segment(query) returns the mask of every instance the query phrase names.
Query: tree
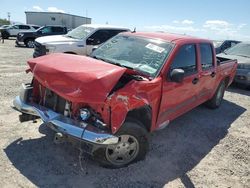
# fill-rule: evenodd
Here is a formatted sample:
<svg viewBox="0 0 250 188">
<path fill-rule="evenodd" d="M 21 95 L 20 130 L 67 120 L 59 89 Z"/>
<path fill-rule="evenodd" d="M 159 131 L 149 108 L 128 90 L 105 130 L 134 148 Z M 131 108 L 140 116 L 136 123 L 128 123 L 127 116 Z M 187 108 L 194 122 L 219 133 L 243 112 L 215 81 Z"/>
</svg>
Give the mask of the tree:
<svg viewBox="0 0 250 188">
<path fill-rule="evenodd" d="M 9 25 L 11 23 L 6 19 L 1 19 L 0 17 L 0 25 Z"/>
</svg>

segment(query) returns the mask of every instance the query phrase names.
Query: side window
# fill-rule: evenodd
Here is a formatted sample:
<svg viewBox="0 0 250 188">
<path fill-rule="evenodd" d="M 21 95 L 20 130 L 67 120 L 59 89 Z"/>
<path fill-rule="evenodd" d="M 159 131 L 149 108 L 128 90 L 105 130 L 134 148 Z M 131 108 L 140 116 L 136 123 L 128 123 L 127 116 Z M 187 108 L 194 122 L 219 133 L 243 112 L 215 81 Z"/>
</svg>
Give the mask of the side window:
<svg viewBox="0 0 250 188">
<path fill-rule="evenodd" d="M 176 69 L 182 69 L 185 71 L 185 75 L 190 75 L 196 72 L 197 72 L 196 54 L 196 51 L 195 44 L 187 44 L 183 46 L 182 46 L 175 57 L 172 63 L 170 68 L 171 70 Z"/>
<path fill-rule="evenodd" d="M 213 55 L 212 46 L 210 44 L 204 43 L 202 44 L 200 44 L 201 61 L 202 69 L 203 70 L 209 69 L 209 68 L 213 67 Z"/>
<path fill-rule="evenodd" d="M 45 27 L 40 31 L 44 34 L 51 33 L 51 27 Z"/>
<path fill-rule="evenodd" d="M 52 33 L 62 33 L 63 32 L 63 28 L 61 27 L 52 27 L 51 30 L 52 28 Z"/>
<path fill-rule="evenodd" d="M 99 30 L 97 31 L 88 38 L 87 43 L 89 45 L 98 45 L 106 41 L 110 38 L 111 38 L 111 34 L 110 30 Z"/>
<path fill-rule="evenodd" d="M 20 24 L 19 29 L 27 30 L 31 28 L 30 27 L 25 25 L 21 25 Z"/>
<path fill-rule="evenodd" d="M 231 42 L 227 41 L 222 45 L 222 51 L 223 51 L 228 48 L 229 48 L 231 44 L 229 43 Z"/>
<path fill-rule="evenodd" d="M 231 47 L 232 47 L 236 45 L 237 43 L 238 42 L 233 42 L 232 40 L 230 48 Z"/>
<path fill-rule="evenodd" d="M 11 28 L 15 29 L 19 29 L 20 26 L 19 25 L 15 25 Z"/>
</svg>

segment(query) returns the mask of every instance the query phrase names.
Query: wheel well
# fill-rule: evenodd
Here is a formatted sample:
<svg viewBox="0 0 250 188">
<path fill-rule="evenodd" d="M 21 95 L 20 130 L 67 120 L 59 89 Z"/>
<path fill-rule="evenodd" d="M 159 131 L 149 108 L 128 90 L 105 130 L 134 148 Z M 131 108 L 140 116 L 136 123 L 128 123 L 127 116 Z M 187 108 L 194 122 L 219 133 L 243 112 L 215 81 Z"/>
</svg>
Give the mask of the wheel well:
<svg viewBox="0 0 250 188">
<path fill-rule="evenodd" d="M 152 117 L 151 107 L 147 105 L 142 107 L 129 111 L 126 118 L 127 119 L 131 118 L 136 120 L 141 122 L 144 127 L 145 127 L 147 131 L 150 131 L 151 127 Z"/>
<path fill-rule="evenodd" d="M 228 76 L 224 79 L 226 87 L 228 86 L 230 79 L 230 77 Z"/>
<path fill-rule="evenodd" d="M 30 38 L 26 38 L 24 41 L 25 43 L 29 40 L 35 40 L 35 38 L 34 38 L 28 37 Z"/>
</svg>

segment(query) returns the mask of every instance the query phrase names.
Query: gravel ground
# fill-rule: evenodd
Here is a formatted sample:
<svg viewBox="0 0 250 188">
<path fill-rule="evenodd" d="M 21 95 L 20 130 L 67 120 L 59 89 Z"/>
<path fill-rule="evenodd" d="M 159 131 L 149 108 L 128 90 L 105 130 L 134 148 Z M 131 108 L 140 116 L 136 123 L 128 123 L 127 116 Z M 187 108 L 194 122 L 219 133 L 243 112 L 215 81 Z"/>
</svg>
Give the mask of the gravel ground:
<svg viewBox="0 0 250 188">
<path fill-rule="evenodd" d="M 113 170 L 100 167 L 96 162 L 88 158 L 81 163 L 88 166 L 83 172 L 79 162 L 79 150 L 69 144 L 54 145 L 53 140 L 53 132 L 39 121 L 19 123 L 18 117 L 19 113 L 10 108 L 14 96 L 18 94 L 21 83 L 31 80 L 31 75 L 24 72 L 27 67 L 26 62 L 32 55 L 33 49 L 21 48 L 14 47 L 14 40 L 5 40 L 4 44 L 0 44 L 0 86 L 1 90 L 0 97 L 2 104 L 0 111 L 0 187 L 95 187 L 99 188 L 104 187 L 133 187 L 137 188 L 156 187 L 250 187 L 250 91 L 234 87 L 230 87 L 226 93 L 222 106 L 215 110 L 210 110 L 202 106 L 198 107 L 174 121 L 164 130 L 152 134 L 150 150 L 145 160 L 131 165 L 126 168 Z"/>
</svg>

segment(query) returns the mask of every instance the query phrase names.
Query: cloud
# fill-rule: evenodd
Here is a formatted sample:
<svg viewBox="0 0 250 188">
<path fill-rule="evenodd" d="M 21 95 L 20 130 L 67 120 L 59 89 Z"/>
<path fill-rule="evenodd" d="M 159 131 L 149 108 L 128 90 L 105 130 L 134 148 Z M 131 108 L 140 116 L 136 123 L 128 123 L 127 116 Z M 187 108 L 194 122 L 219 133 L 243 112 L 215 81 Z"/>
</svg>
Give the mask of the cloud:
<svg viewBox="0 0 250 188">
<path fill-rule="evenodd" d="M 194 21 L 185 19 L 186 20 L 184 20 L 180 23 L 188 25 L 194 24 Z"/>
<path fill-rule="evenodd" d="M 160 25 L 158 26 L 145 26 L 146 29 L 153 30 L 163 31 L 174 32 L 183 33 L 190 32 L 194 32 L 203 31 L 203 29 L 195 28 L 191 26 L 180 26 L 164 25 Z"/>
<path fill-rule="evenodd" d="M 48 7 L 47 10 L 49 12 L 58 12 L 65 13 L 65 11 L 61 9 L 59 9 L 56 7 Z"/>
<path fill-rule="evenodd" d="M 203 28 L 204 28 L 210 33 L 216 36 L 233 39 L 245 40 L 249 40 L 250 38 L 249 36 L 245 35 L 243 35 L 240 33 L 242 28 L 246 26 L 248 24 L 242 23 L 237 25 L 237 24 L 230 23 L 224 20 L 208 20 L 203 24 Z"/>
<path fill-rule="evenodd" d="M 222 20 L 207 20 L 203 25 L 203 27 L 209 29 L 214 30 L 218 30 L 228 28 L 232 25 L 226 21 Z"/>
<path fill-rule="evenodd" d="M 248 25 L 244 23 L 243 24 L 239 24 L 237 27 L 238 30 L 242 29 L 244 27 Z"/>
<path fill-rule="evenodd" d="M 172 23 L 177 24 L 190 25 L 194 24 L 194 21 L 186 19 L 181 21 L 177 20 L 172 21 Z"/>
<path fill-rule="evenodd" d="M 242 30 L 243 28 L 249 26 L 245 23 L 241 23 L 237 24 L 228 22 L 229 21 L 221 20 L 208 20 L 203 23 L 194 25 L 192 25 L 194 22 L 190 20 L 186 20 L 178 21 L 180 20 L 175 20 L 171 22 L 173 24 L 157 25 L 145 26 L 144 29 L 150 31 L 160 31 L 176 33 L 192 35 L 204 38 L 217 39 L 217 40 L 232 39 L 249 41 L 250 39 L 250 35 L 245 35 Z"/>
<path fill-rule="evenodd" d="M 33 6 L 32 8 L 36 11 L 43 11 L 43 9 L 41 7 L 37 6 Z"/>
</svg>

